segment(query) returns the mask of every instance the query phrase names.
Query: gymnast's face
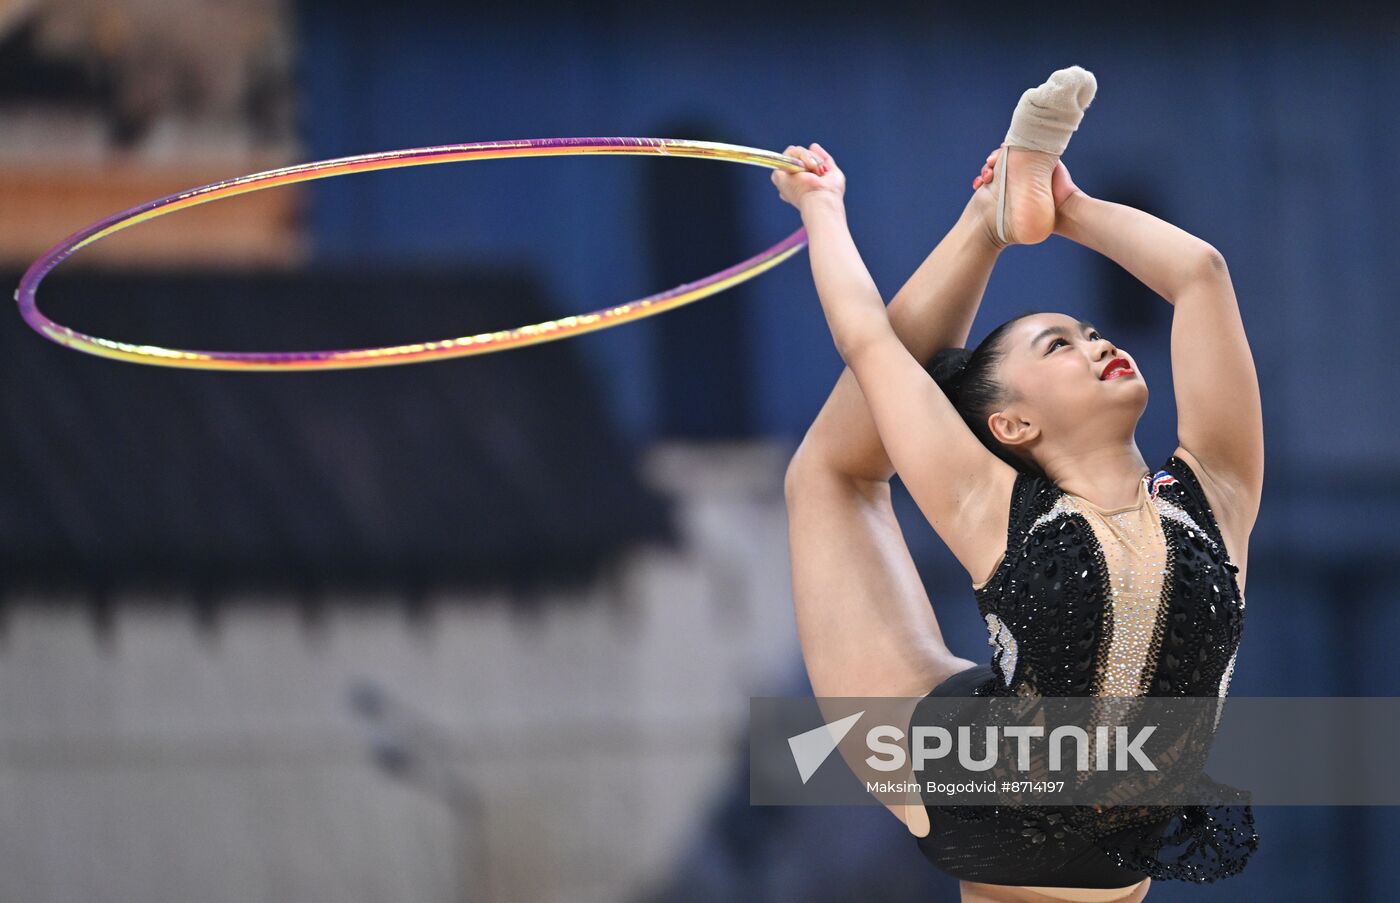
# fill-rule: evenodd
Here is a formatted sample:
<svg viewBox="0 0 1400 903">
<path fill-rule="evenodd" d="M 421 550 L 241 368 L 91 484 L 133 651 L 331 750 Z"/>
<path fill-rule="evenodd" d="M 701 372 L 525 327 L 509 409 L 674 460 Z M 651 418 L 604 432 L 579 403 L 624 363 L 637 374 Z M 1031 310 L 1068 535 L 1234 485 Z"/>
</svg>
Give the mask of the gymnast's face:
<svg viewBox="0 0 1400 903">
<path fill-rule="evenodd" d="M 1072 454 L 1098 445 L 1130 441 L 1148 398 L 1148 388 L 1133 358 L 1089 324 L 1064 314 L 1040 313 L 1021 318 L 1011 325 L 1002 338 L 1001 381 L 1010 398 L 988 421 L 997 439 L 1042 463 L 1046 455 Z M 1127 361 L 1127 368 L 1115 367 L 1104 380 L 1104 370 L 1118 357 Z"/>
</svg>

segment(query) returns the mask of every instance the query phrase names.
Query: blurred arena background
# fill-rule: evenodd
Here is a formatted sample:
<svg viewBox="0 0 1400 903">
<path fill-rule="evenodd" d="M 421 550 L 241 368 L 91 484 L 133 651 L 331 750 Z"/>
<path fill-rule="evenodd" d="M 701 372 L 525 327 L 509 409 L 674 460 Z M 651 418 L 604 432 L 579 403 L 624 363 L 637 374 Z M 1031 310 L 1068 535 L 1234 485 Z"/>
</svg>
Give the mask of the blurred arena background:
<svg viewBox="0 0 1400 903">
<path fill-rule="evenodd" d="M 8 317 L 0 342 L 0 902 L 195 901 L 955 901 L 958 892 L 883 809 L 749 807 L 745 731 L 749 696 L 809 693 L 793 626 L 781 477 L 789 457 L 841 372 L 803 255 L 748 284 L 669 314 L 561 343 L 425 366 L 295 375 L 202 373 L 133 366 L 61 350 Z M 169 192 L 277 166 L 388 149 L 506 138 L 625 135 L 705 139 L 770 148 L 820 141 L 847 171 L 849 216 L 864 257 L 888 299 L 953 221 L 1022 90 L 1072 62 L 1097 73 L 1100 94 L 1065 160 L 1087 192 L 1149 209 L 1214 243 L 1228 258 L 1263 385 L 1269 453 L 1265 501 L 1250 551 L 1250 617 L 1231 691 L 1241 695 L 1393 695 L 1400 691 L 1397 512 L 1400 177 L 1400 12 L 1344 4 L 1053 8 L 1038 4 L 535 4 L 527 6 L 265 0 L 10 0 L 0 3 L 0 269 L 10 287 L 42 250 L 95 219 Z M 426 167 L 340 178 L 242 196 L 137 227 L 80 252 L 44 283 L 40 304 L 60 322 L 123 341 L 258 350 L 386 344 L 487 331 L 590 310 L 695 279 L 767 247 L 798 224 L 760 169 L 686 160 L 565 158 Z M 1153 390 L 1138 442 L 1150 463 L 1176 445 L 1168 362 L 1170 309 L 1110 263 L 1058 238 L 1003 255 L 971 340 L 1028 305 L 1091 317 L 1138 358 Z M 1157 883 L 1152 900 L 1392 900 L 1383 869 L 1400 836 L 1393 808 L 1261 807 L 1262 847 L 1244 874 L 1214 888 Z M 896 484 L 904 529 L 954 652 L 981 660 L 989 653 L 966 576 Z"/>
</svg>

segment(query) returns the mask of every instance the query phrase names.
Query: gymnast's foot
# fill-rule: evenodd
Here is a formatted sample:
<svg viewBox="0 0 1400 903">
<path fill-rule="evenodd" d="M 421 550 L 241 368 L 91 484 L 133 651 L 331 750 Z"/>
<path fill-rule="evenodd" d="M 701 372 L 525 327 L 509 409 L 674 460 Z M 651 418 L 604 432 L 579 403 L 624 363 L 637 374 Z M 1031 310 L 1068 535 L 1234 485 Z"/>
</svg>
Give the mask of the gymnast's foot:
<svg viewBox="0 0 1400 903">
<path fill-rule="evenodd" d="M 1067 145 L 1095 94 L 1097 85 L 1093 74 L 1075 65 L 1055 72 L 1042 84 L 1023 93 L 1014 112 L 1003 146 L 988 156 L 986 166 L 973 184 L 975 190 L 986 186 L 993 199 L 990 233 L 997 244 L 1036 244 L 1052 234 L 1055 223 L 1055 201 L 1052 189 L 1052 176 Z"/>
<path fill-rule="evenodd" d="M 974 188 L 984 189 L 989 198 L 983 206 L 986 230 L 993 243 L 1001 247 L 1013 244 L 1034 244 L 1044 241 L 1053 231 L 1055 223 L 1055 205 L 1051 188 L 1053 171 L 1060 160 L 1057 156 L 1023 149 L 1001 147 L 991 152 L 981 173 L 973 183 Z M 1008 189 L 1005 179 L 995 173 L 1002 156 L 1008 151 L 1012 154 L 1011 167 L 1014 171 Z M 1004 188 L 1007 192 L 1001 230 L 997 225 L 997 207 Z"/>
</svg>

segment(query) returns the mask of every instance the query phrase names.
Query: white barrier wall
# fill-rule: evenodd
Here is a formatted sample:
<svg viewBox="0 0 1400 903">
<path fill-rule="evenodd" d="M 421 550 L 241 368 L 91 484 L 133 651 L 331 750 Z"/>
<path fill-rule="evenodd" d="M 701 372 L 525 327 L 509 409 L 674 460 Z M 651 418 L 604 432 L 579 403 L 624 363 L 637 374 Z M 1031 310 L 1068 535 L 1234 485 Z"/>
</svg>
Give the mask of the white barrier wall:
<svg viewBox="0 0 1400 903">
<path fill-rule="evenodd" d="M 751 696 L 773 693 L 797 661 L 781 483 L 789 452 L 767 445 L 716 449 L 659 448 L 649 459 L 649 479 L 677 495 L 683 549 L 638 548 L 584 600 L 549 597 L 524 614 L 506 595 L 470 600 L 439 597 L 426 623 L 407 622 L 395 600 L 328 600 L 324 627 L 308 632 L 292 599 L 229 598 L 214 633 L 202 633 L 178 599 L 121 598 L 110 643 L 98 641 L 80 599 L 12 598 L 8 633 L 0 649 L 0 900 L 30 903 L 137 901 L 144 903 L 341 903 L 395 901 L 610 901 L 624 899 L 662 875 L 704 813 L 703 803 L 733 776 Z M 384 703 L 377 721 L 351 710 L 351 686 L 371 686 Z M 411 758 L 400 779 L 376 766 L 370 749 L 398 748 Z"/>
</svg>

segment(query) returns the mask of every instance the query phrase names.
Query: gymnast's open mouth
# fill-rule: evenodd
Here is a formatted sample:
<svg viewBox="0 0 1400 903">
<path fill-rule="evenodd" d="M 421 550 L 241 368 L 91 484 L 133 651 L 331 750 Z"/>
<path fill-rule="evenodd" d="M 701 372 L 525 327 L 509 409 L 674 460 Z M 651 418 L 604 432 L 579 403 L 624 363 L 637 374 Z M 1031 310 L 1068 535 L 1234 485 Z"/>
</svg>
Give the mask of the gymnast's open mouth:
<svg viewBox="0 0 1400 903">
<path fill-rule="evenodd" d="M 1122 372 L 1130 373 L 1134 372 L 1131 365 L 1127 359 L 1122 357 L 1116 357 L 1105 367 L 1100 376 L 1100 380 L 1106 380 L 1114 377 L 1117 373 Z"/>
</svg>

